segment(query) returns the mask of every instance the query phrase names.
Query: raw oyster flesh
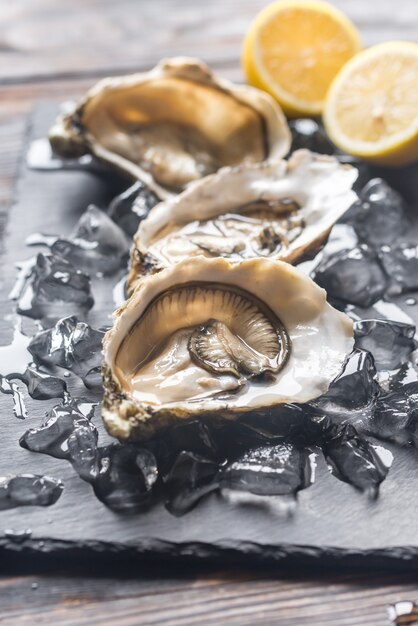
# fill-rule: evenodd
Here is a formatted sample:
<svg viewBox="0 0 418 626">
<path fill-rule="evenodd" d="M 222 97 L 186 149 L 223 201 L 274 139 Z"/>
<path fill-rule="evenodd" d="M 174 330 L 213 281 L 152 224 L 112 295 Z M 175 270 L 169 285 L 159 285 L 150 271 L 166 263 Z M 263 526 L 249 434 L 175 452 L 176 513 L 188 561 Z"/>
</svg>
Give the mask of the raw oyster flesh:
<svg viewBox="0 0 418 626">
<path fill-rule="evenodd" d="M 192 181 L 199 179 L 225 166 L 258 162 L 267 158 L 282 157 L 288 152 L 290 145 L 290 132 L 280 107 L 269 95 L 253 87 L 235 84 L 215 76 L 208 67 L 197 59 L 180 57 L 163 60 L 150 72 L 103 80 L 90 90 L 72 113 L 61 115 L 50 131 L 50 141 L 54 152 L 63 157 L 79 156 L 89 152 L 136 180 L 141 180 L 162 199 L 179 191 Z"/>
<path fill-rule="evenodd" d="M 225 168 L 191 186 L 181 194 L 154 207 L 146 219 L 142 221 L 134 238 L 129 285 L 131 290 L 141 273 L 157 270 L 185 258 L 201 255 L 212 257 L 221 256 L 233 261 L 245 258 L 270 257 L 295 263 L 314 253 L 325 240 L 334 224 L 356 199 L 352 186 L 358 173 L 350 165 L 341 165 L 334 157 L 320 156 L 306 150 L 299 150 L 287 161 L 279 160 L 258 164 L 249 164 L 236 168 Z"/>
<path fill-rule="evenodd" d="M 103 417 L 109 433 L 121 439 L 141 439 L 170 424 L 205 415 L 216 415 L 233 419 L 247 412 L 263 412 L 285 402 L 306 402 L 323 394 L 340 370 L 353 345 L 352 323 L 346 315 L 334 309 L 327 303 L 325 291 L 286 262 L 258 258 L 233 263 L 221 258 L 196 257 L 182 261 L 155 274 L 143 277 L 128 302 L 116 312 L 115 325 L 104 339 L 104 384 Z"/>
</svg>

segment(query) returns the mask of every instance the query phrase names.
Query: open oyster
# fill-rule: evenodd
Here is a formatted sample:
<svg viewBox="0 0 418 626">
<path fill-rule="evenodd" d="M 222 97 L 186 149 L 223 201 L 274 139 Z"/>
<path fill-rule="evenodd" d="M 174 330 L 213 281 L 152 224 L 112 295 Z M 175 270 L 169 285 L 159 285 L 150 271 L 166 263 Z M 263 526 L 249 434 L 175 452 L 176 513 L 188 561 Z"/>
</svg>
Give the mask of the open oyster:
<svg viewBox="0 0 418 626">
<path fill-rule="evenodd" d="M 262 161 L 267 158 L 284 156 L 290 148 L 290 133 L 279 105 L 267 94 L 255 88 L 236 84 L 215 76 L 208 67 L 197 59 L 180 57 L 163 60 L 150 72 L 102 80 L 88 92 L 72 113 L 61 115 L 49 133 L 53 150 L 62 157 L 74 157 L 89 152 L 135 179 L 140 179 L 163 199 L 181 190 L 189 183 L 216 171 L 221 167 Z"/>
<path fill-rule="evenodd" d="M 154 207 L 147 218 L 141 223 L 134 238 L 129 285 L 131 290 L 141 274 L 173 264 L 184 258 L 200 255 L 211 257 L 221 256 L 235 261 L 245 258 L 270 257 L 294 263 L 316 250 L 325 240 L 334 224 L 357 198 L 351 188 L 357 176 L 357 170 L 348 165 L 341 165 L 335 157 L 321 156 L 305 150 L 294 152 L 288 161 L 276 160 L 258 164 L 248 164 L 235 168 L 226 168 L 192 185 L 181 194 Z"/>
<path fill-rule="evenodd" d="M 102 413 L 108 432 L 121 439 L 141 439 L 172 423 L 211 414 L 233 419 L 248 411 L 261 412 L 286 402 L 306 402 L 323 394 L 338 373 L 353 344 L 352 323 L 347 316 L 331 307 L 326 301 L 325 291 L 289 264 L 268 259 L 251 259 L 233 263 L 221 258 L 198 257 L 182 261 L 155 274 L 143 277 L 128 302 L 116 312 L 115 325 L 104 339 L 104 396 Z"/>
</svg>

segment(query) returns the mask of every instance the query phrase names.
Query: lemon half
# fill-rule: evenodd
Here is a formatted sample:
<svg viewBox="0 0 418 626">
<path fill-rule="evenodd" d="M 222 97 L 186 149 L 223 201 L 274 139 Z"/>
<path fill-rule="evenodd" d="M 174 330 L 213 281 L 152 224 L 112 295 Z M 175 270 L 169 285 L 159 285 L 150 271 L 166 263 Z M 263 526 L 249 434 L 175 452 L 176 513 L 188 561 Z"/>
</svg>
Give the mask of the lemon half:
<svg viewBox="0 0 418 626">
<path fill-rule="evenodd" d="M 418 160 L 418 44 L 397 41 L 377 45 L 360 53 L 345 65 L 332 84 L 328 94 L 324 112 L 324 121 L 327 132 L 336 145 L 344 151 L 381 165 L 390 166 L 401 166 Z"/>
<path fill-rule="evenodd" d="M 360 37 L 352 22 L 342 13 L 328 3 L 318 0 L 280 0 L 269 5 L 256 16 L 244 40 L 242 60 L 243 69 L 249 83 L 268 92 L 278 100 L 287 115 L 317 115 L 322 112 L 327 91 L 331 83 L 343 65 L 356 53 L 361 49 Z"/>
</svg>

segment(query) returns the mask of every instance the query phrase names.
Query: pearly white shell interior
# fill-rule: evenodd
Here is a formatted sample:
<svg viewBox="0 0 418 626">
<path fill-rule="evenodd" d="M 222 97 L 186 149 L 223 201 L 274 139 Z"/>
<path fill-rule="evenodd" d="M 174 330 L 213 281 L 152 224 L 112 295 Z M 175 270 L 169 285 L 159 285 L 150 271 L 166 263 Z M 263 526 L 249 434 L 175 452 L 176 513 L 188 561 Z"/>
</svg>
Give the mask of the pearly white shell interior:
<svg viewBox="0 0 418 626">
<path fill-rule="evenodd" d="M 213 411 L 239 411 L 272 406 L 288 402 L 306 402 L 323 394 L 341 369 L 343 363 L 353 346 L 353 329 L 351 320 L 344 314 L 331 307 L 326 300 L 326 293 L 310 279 L 288 264 L 267 259 L 248 260 L 232 264 L 223 259 L 207 259 L 202 256 L 185 260 L 154 275 L 143 278 L 131 298 L 117 313 L 114 328 L 107 334 L 104 346 L 105 359 L 118 383 L 129 394 L 131 372 L 118 368 L 118 355 L 125 338 L 152 301 L 158 296 L 174 286 L 196 282 L 213 284 L 217 283 L 245 289 L 271 309 L 282 321 L 291 341 L 290 355 L 284 368 L 269 382 L 250 382 L 240 393 L 231 393 L 226 400 L 208 396 L 196 401 L 184 400 L 167 404 L 157 399 L 145 403 L 157 409 L 163 407 L 180 408 L 191 415 Z M 177 319 L 174 325 L 178 330 L 187 325 L 187 320 Z M 123 349 L 134 350 L 135 346 L 128 343 Z M 170 323 L 171 333 L 173 328 L 171 319 Z"/>
</svg>

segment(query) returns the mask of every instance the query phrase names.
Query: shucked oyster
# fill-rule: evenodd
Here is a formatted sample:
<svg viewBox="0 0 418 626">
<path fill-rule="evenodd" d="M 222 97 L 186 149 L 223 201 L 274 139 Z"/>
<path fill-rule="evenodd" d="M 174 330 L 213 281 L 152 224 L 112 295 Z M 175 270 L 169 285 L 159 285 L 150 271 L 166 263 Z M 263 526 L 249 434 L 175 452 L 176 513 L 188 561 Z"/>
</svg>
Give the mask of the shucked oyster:
<svg viewBox="0 0 418 626">
<path fill-rule="evenodd" d="M 149 437 L 157 430 L 175 422 L 210 414 L 233 419 L 248 411 L 262 412 L 285 402 L 306 402 L 323 394 L 338 373 L 353 344 L 352 323 L 346 315 L 332 308 L 326 301 L 325 291 L 287 263 L 260 258 L 231 263 L 221 258 L 197 257 L 182 261 L 159 272 L 142 278 L 131 298 L 117 311 L 114 328 L 106 334 L 104 345 L 104 385 L 103 416 L 108 432 L 121 439 Z"/>
<path fill-rule="evenodd" d="M 102 80 L 88 92 L 72 113 L 61 115 L 50 132 L 50 142 L 55 152 L 64 157 L 74 157 L 89 152 L 135 179 L 140 179 L 163 199 L 179 191 L 192 181 L 214 172 L 221 167 L 262 161 L 267 158 L 282 157 L 288 152 L 290 145 L 290 133 L 279 105 L 267 94 L 255 88 L 236 84 L 215 76 L 205 64 L 193 58 L 178 57 L 164 60 L 149 72 Z"/>
<path fill-rule="evenodd" d="M 288 161 L 276 160 L 258 164 L 248 164 L 235 168 L 226 168 L 192 185 L 181 194 L 157 205 L 140 225 L 134 239 L 129 284 L 131 289 L 142 273 L 159 269 L 185 258 L 200 255 L 211 257 L 221 256 L 235 261 L 245 258 L 270 257 L 294 263 L 323 243 L 333 225 L 357 198 L 351 188 L 358 172 L 348 165 L 341 165 L 334 157 L 320 156 L 306 150 L 294 152 Z"/>
</svg>

